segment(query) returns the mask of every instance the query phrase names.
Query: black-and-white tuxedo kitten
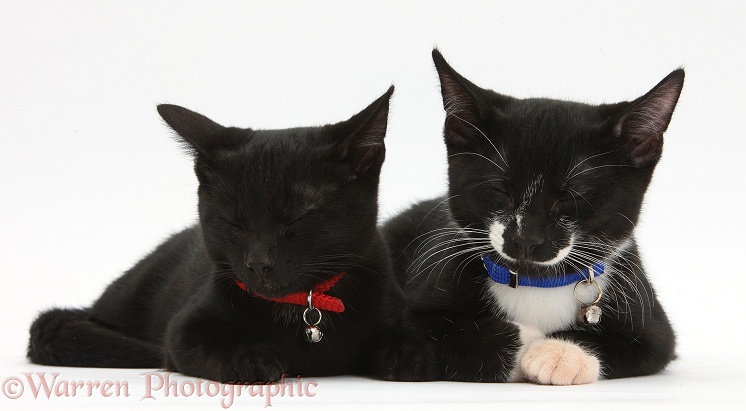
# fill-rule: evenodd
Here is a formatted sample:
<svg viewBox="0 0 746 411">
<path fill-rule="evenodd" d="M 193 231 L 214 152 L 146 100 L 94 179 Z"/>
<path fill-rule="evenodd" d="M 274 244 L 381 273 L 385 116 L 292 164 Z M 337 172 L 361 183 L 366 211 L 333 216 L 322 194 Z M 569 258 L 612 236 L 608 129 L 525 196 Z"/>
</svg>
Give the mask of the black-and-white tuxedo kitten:
<svg viewBox="0 0 746 411">
<path fill-rule="evenodd" d="M 645 95 L 631 102 L 595 105 L 547 99 L 517 99 L 478 87 L 452 69 L 437 50 L 432 53 L 440 79 L 446 116 L 444 130 L 449 166 L 449 188 L 447 196 L 423 202 L 389 221 L 384 228 L 396 271 L 426 331 L 422 341 L 431 341 L 438 363 L 437 372 L 422 377 L 466 381 L 512 381 L 526 379 L 544 384 L 580 384 L 602 379 L 644 375 L 659 372 L 674 358 L 674 333 L 642 266 L 633 234 L 644 195 L 661 154 L 663 138 L 683 86 L 684 70 L 675 70 Z"/>
<path fill-rule="evenodd" d="M 397 319 L 404 297 L 392 273 L 385 244 L 377 228 L 377 194 L 392 87 L 371 105 L 348 120 L 333 125 L 277 130 L 228 129 L 197 113 L 170 104 L 157 107 L 160 114 L 195 159 L 195 171 L 199 181 L 199 223 L 172 236 L 113 283 L 89 309 L 53 309 L 40 315 L 32 325 L 28 355 L 34 363 L 65 366 L 161 368 L 219 381 L 248 382 L 277 380 L 282 374 L 312 376 L 366 372 L 371 352 Z"/>
</svg>

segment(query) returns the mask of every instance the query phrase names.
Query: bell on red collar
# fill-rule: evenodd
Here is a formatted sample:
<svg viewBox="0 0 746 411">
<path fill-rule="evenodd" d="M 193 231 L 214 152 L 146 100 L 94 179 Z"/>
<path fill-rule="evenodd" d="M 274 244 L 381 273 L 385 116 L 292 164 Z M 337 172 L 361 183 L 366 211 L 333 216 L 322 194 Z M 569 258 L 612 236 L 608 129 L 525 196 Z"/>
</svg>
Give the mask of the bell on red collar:
<svg viewBox="0 0 746 411">
<path fill-rule="evenodd" d="M 323 333 L 319 327 L 315 325 L 307 325 L 305 328 L 305 332 L 306 340 L 311 343 L 317 343 L 321 341 L 323 337 Z"/>
<path fill-rule="evenodd" d="M 310 290 L 307 298 L 308 306 L 303 313 L 303 319 L 306 324 L 305 331 L 306 340 L 311 343 L 317 343 L 321 341 L 323 337 L 323 333 L 318 325 L 321 321 L 322 316 L 321 311 L 313 306 L 313 290 Z M 312 319 L 309 319 L 309 314 L 312 314 Z"/>
</svg>

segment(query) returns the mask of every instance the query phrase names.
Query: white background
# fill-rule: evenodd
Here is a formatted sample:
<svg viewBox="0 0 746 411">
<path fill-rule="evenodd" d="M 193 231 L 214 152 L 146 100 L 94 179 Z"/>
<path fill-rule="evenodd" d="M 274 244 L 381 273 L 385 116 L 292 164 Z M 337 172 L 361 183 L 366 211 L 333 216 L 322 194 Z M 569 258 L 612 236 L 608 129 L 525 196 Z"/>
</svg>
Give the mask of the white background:
<svg viewBox="0 0 746 411">
<path fill-rule="evenodd" d="M 519 97 L 552 97 L 595 103 L 630 100 L 644 93 L 673 69 L 684 65 L 688 78 L 666 138 L 664 154 L 647 197 L 638 236 L 648 270 L 679 335 L 679 359 L 663 375 L 568 388 L 542 387 L 526 384 L 395 384 L 350 377 L 320 379 L 319 396 L 285 403 L 310 407 L 350 403 L 461 403 L 484 404 L 516 401 L 575 408 L 573 401 L 594 402 L 596 407 L 619 407 L 620 400 L 655 406 L 741 405 L 746 404 L 742 323 L 744 279 L 744 151 L 743 114 L 746 110 L 744 2 L 662 2 L 438 1 L 290 2 L 280 7 L 279 2 L 173 1 L 3 1 L 0 5 L 0 318 L 2 333 L 1 380 L 27 372 L 54 370 L 28 364 L 24 357 L 29 324 L 39 311 L 55 306 L 90 305 L 106 285 L 166 237 L 196 221 L 196 183 L 189 158 L 181 152 L 155 111 L 155 104 L 168 102 L 194 109 L 225 125 L 259 128 L 279 128 L 337 122 L 352 116 L 395 83 L 380 196 L 382 220 L 419 200 L 439 195 L 445 190 L 445 152 L 441 137 L 443 115 L 437 79 L 429 53 L 436 44 L 455 69 L 479 85 Z M 37 406 L 51 404 L 111 405 L 140 403 L 130 399 L 79 398 L 42 401 L 25 396 L 13 403 L 0 394 L 2 404 Z M 139 380 L 139 372 L 59 368 L 64 379 Z M 218 409 L 214 400 L 161 398 L 157 405 L 188 404 Z"/>
</svg>

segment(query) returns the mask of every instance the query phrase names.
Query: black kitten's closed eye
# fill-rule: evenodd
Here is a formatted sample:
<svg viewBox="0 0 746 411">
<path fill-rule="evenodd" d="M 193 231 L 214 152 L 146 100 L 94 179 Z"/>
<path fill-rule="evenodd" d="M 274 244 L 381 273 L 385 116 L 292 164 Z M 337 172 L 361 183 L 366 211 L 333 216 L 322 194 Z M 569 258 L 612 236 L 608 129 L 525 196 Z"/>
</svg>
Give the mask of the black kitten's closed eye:
<svg viewBox="0 0 746 411">
<path fill-rule="evenodd" d="M 227 224 L 232 227 L 239 231 L 243 231 L 243 229 L 240 225 L 227 220 L 225 220 L 226 224 Z"/>
<path fill-rule="evenodd" d="M 233 239 L 237 239 L 242 236 L 243 232 L 244 232 L 242 227 L 238 224 L 226 219 L 223 219 L 224 223 L 229 227 L 230 227 L 230 230 L 227 230 Z"/>
<path fill-rule="evenodd" d="M 303 220 L 307 219 L 310 216 L 316 212 L 316 210 L 315 209 L 311 209 L 309 210 L 304 212 L 286 224 L 286 226 L 290 226 L 298 223 Z"/>
<path fill-rule="evenodd" d="M 312 209 L 301 214 L 284 225 L 281 229 L 280 233 L 280 237 L 285 237 L 293 232 L 288 233 L 288 229 L 307 219 L 307 218 L 316 211 Z"/>
</svg>

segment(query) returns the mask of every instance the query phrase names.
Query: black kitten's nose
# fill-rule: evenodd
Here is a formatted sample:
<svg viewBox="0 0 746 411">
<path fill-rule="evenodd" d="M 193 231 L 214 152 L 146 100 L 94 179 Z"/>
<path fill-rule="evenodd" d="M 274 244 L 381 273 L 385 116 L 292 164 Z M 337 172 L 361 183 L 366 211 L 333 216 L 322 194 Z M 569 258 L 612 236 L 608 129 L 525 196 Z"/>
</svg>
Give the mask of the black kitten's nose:
<svg viewBox="0 0 746 411">
<path fill-rule="evenodd" d="M 256 262 L 247 262 L 246 265 L 248 268 L 256 274 L 263 276 L 267 270 L 267 269 L 270 265 L 269 263 L 265 262 L 258 261 Z"/>
<path fill-rule="evenodd" d="M 536 248 L 544 243 L 544 237 L 537 235 L 519 235 L 517 234 L 512 237 L 512 239 L 518 250 L 520 258 L 524 259 L 528 259 Z"/>
</svg>

